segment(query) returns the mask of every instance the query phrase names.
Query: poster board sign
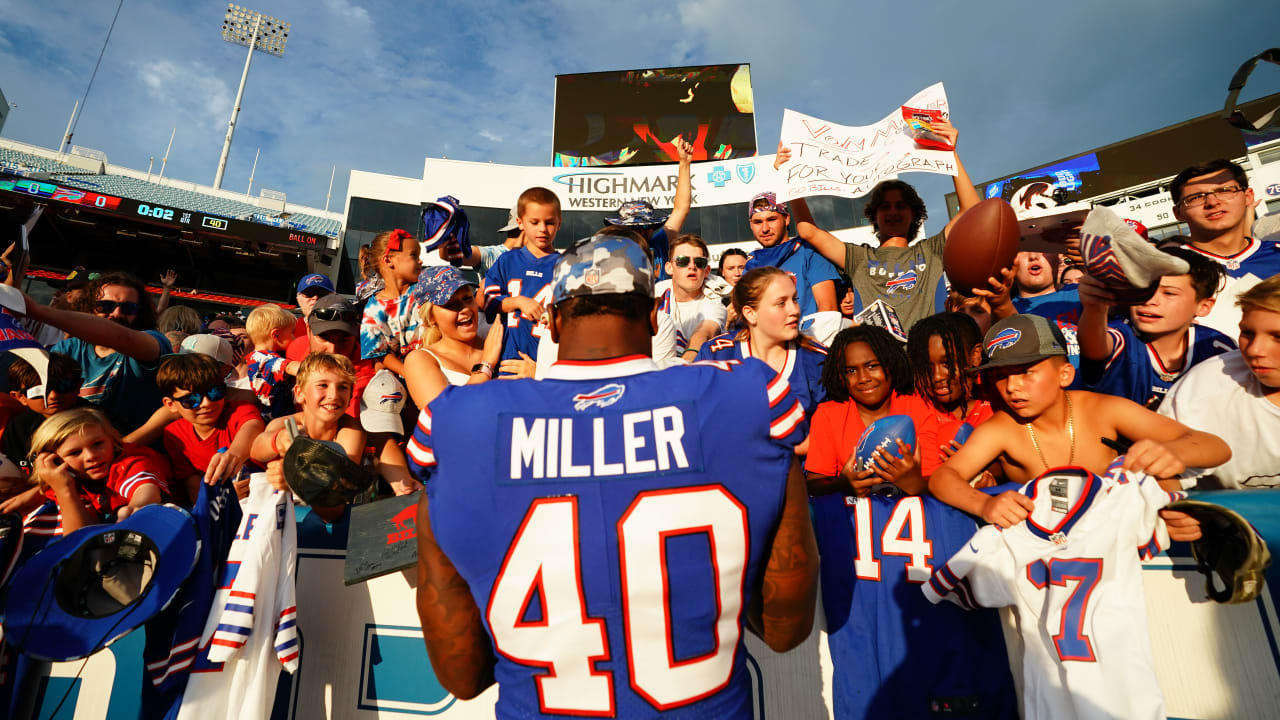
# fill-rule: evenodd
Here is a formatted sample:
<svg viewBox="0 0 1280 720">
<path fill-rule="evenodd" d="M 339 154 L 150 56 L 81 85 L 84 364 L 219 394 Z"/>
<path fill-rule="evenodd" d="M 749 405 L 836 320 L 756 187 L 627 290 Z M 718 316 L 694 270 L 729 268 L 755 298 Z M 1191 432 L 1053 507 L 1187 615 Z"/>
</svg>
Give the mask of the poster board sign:
<svg viewBox="0 0 1280 720">
<path fill-rule="evenodd" d="M 779 170 L 780 197 L 787 200 L 816 195 L 833 195 L 852 198 L 866 195 L 879 182 L 905 172 L 927 172 L 955 176 L 958 170 L 954 151 L 927 149 L 919 146 L 903 116 L 902 107 L 939 111 L 946 116 L 948 107 L 943 85 L 938 83 L 919 92 L 878 122 L 867 126 L 845 126 L 790 110 L 784 110 L 780 141 L 792 150 L 792 159 Z"/>
</svg>

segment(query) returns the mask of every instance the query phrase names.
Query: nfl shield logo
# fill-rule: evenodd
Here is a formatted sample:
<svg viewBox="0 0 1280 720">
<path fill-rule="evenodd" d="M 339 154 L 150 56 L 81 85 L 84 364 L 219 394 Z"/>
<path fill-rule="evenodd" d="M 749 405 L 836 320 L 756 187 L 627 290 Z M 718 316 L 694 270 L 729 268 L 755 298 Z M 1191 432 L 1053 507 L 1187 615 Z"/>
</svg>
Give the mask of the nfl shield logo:
<svg viewBox="0 0 1280 720">
<path fill-rule="evenodd" d="M 600 282 L 600 269 L 593 267 L 587 270 L 584 275 L 584 284 L 589 287 L 593 287 Z"/>
<path fill-rule="evenodd" d="M 755 173 L 755 167 L 753 163 L 749 163 L 745 164 L 736 165 L 736 176 L 744 183 L 750 183 L 754 177 Z"/>
</svg>

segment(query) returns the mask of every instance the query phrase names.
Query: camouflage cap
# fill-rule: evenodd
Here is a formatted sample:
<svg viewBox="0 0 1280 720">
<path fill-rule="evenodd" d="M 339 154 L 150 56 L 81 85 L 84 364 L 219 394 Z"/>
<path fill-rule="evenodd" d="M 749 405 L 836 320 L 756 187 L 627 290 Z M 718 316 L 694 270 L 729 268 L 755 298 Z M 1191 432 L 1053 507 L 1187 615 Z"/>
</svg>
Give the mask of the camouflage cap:
<svg viewBox="0 0 1280 720">
<path fill-rule="evenodd" d="M 552 305 L 572 297 L 612 294 L 637 294 L 653 298 L 653 272 L 651 260 L 639 244 L 629 238 L 613 235 L 597 234 L 578 241 L 561 255 L 554 267 L 552 282 Z"/>
</svg>

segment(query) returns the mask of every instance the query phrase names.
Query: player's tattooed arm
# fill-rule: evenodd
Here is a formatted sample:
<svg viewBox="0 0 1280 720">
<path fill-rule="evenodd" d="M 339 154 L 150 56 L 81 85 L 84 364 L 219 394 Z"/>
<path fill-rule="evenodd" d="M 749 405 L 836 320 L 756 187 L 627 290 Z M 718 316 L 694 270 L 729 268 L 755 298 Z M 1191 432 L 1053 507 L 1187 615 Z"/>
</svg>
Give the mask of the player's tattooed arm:
<svg viewBox="0 0 1280 720">
<path fill-rule="evenodd" d="M 480 613 L 468 585 L 435 541 L 429 519 L 429 504 L 425 492 L 419 502 L 416 520 L 418 539 L 418 571 L 417 606 L 428 654 L 434 673 L 443 687 L 458 698 L 466 700 L 477 696 L 495 682 L 494 669 L 496 658 L 488 635 L 483 625 Z"/>
<path fill-rule="evenodd" d="M 748 610 L 749 627 L 777 652 L 784 652 L 797 646 L 807 638 L 812 628 L 815 609 L 819 563 L 817 546 L 810 520 L 805 482 L 799 461 L 793 460 L 787 481 L 786 494 L 780 520 L 772 540 L 768 561 L 762 577 L 758 601 Z"/>
</svg>

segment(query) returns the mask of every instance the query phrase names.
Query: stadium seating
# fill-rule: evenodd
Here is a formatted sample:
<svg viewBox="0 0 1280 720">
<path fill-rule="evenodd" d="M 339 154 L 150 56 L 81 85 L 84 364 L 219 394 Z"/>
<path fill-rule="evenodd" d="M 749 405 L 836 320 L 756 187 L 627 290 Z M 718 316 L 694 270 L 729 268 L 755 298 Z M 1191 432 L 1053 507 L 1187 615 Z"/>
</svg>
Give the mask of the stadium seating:
<svg viewBox="0 0 1280 720">
<path fill-rule="evenodd" d="M 273 212 L 250 203 L 184 189 L 119 174 L 103 174 L 89 173 L 72 165 L 41 156 L 0 146 L 0 164 L 30 171 L 50 172 L 54 181 L 99 193 L 122 196 L 149 203 L 242 220 L 255 221 L 254 215 L 274 216 Z M 292 227 L 335 238 L 340 232 L 340 221 L 303 213 L 292 213 L 288 218 L 276 223 L 283 227 Z"/>
</svg>

